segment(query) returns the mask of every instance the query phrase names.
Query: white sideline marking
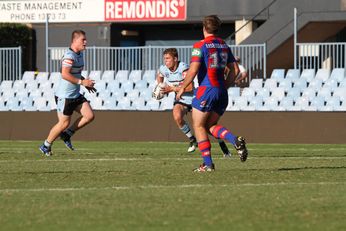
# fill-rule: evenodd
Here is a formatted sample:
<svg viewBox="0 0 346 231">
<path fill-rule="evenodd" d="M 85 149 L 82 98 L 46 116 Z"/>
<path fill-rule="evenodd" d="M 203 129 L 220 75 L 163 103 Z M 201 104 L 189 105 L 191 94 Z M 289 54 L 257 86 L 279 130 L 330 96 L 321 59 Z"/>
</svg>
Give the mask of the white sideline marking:
<svg viewBox="0 0 346 231">
<path fill-rule="evenodd" d="M 175 185 L 156 185 L 134 186 L 123 186 L 101 187 L 94 187 L 86 188 L 82 187 L 78 188 L 79 187 L 73 188 L 32 188 L 24 189 L 26 188 L 18 189 L 0 189 L 0 193 L 21 192 L 55 192 L 78 191 L 88 191 L 111 190 L 123 190 L 146 189 L 158 189 L 181 188 L 191 188 L 214 187 L 251 187 L 274 186 L 290 186 L 313 185 L 337 185 L 346 184 L 346 182 L 318 182 L 314 183 L 302 182 L 279 182 L 275 183 L 250 183 L 230 184 L 226 185 L 224 184 L 220 185 L 204 184 L 197 184 Z"/>
<path fill-rule="evenodd" d="M 200 156 L 199 155 L 191 159 L 190 157 L 184 158 L 175 157 L 159 158 L 143 157 L 145 158 L 87 158 L 83 159 L 79 158 L 73 159 L 50 159 L 50 157 L 44 157 L 44 159 L 26 160 L 17 160 L 19 159 L 11 160 L 0 160 L 0 163 L 23 162 L 84 162 L 101 161 L 99 162 L 106 161 L 157 161 L 174 160 L 178 161 L 189 160 L 200 160 Z M 248 157 L 248 159 L 256 159 L 254 160 L 269 159 L 290 160 L 294 159 L 301 160 L 299 159 L 321 160 L 344 159 L 346 158 L 346 156 L 342 156 L 338 157 Z M 228 160 L 228 158 L 218 157 L 213 157 L 213 159 L 217 159 L 221 160 L 223 159 Z M 231 159 L 235 159 L 238 160 L 238 156 L 234 155 Z"/>
</svg>

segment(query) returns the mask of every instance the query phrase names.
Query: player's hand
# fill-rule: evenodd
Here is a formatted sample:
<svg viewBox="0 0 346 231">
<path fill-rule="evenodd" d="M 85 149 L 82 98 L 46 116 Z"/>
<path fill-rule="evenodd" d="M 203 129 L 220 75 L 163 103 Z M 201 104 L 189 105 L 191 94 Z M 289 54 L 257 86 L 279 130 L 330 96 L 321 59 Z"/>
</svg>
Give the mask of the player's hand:
<svg viewBox="0 0 346 231">
<path fill-rule="evenodd" d="M 182 95 L 184 92 L 184 88 L 180 88 L 176 95 L 176 100 L 181 100 L 182 99 Z"/>
<path fill-rule="evenodd" d="M 165 94 L 167 94 L 173 91 L 174 91 L 172 86 L 167 85 L 159 90 L 161 91 L 161 92 Z"/>
<path fill-rule="evenodd" d="M 86 87 L 86 89 L 87 89 L 89 93 L 96 93 L 97 92 L 96 88 L 92 87 Z"/>
<path fill-rule="evenodd" d="M 82 79 L 81 85 L 83 85 L 85 87 L 93 88 L 95 83 L 95 81 L 90 79 L 84 79 L 83 81 Z"/>
</svg>

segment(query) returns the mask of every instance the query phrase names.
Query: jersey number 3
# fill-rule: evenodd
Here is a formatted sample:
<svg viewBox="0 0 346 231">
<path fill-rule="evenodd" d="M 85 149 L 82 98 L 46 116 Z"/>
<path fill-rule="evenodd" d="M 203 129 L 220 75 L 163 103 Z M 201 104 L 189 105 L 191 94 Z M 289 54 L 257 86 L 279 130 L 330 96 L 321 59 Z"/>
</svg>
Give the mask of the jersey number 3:
<svg viewBox="0 0 346 231">
<path fill-rule="evenodd" d="M 209 68 L 225 68 L 227 62 L 228 54 L 227 52 L 221 52 L 220 55 L 221 60 L 219 60 L 219 57 L 218 52 L 214 52 L 210 54 L 211 61 L 209 65 Z"/>
</svg>

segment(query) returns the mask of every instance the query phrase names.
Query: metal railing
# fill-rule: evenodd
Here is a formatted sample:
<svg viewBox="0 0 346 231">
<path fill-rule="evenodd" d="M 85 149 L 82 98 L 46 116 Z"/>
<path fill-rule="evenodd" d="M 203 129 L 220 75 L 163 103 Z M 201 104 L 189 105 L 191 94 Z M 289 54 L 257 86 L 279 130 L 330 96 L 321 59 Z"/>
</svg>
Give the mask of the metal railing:
<svg viewBox="0 0 346 231">
<path fill-rule="evenodd" d="M 296 45 L 297 57 L 295 61 L 298 69 L 302 70 L 305 69 L 319 69 L 323 68 L 326 69 L 331 70 L 335 68 L 346 68 L 346 43 L 297 43 Z"/>
<path fill-rule="evenodd" d="M 21 79 L 22 73 L 22 51 L 21 47 L 12 47 L 10 48 L 0 48 L 0 82 L 6 80 L 12 80 L 12 81 L 16 80 Z"/>
<path fill-rule="evenodd" d="M 97 70 L 116 70 L 114 71 L 123 70 L 156 70 L 163 63 L 162 54 L 165 49 L 169 47 L 165 46 L 156 46 L 134 47 L 97 47 L 93 46 L 84 51 L 84 58 L 85 64 L 84 69 L 88 71 Z M 249 75 L 249 81 L 252 78 L 266 78 L 266 48 L 265 44 L 257 44 L 255 45 L 232 45 L 230 46 L 235 56 L 240 56 L 242 60 L 242 64 L 247 68 Z M 61 59 L 67 48 L 61 47 L 51 47 L 48 49 L 49 59 L 49 72 L 55 72 L 60 71 L 61 65 Z M 178 49 L 179 59 L 189 64 L 192 46 L 174 46 Z"/>
</svg>

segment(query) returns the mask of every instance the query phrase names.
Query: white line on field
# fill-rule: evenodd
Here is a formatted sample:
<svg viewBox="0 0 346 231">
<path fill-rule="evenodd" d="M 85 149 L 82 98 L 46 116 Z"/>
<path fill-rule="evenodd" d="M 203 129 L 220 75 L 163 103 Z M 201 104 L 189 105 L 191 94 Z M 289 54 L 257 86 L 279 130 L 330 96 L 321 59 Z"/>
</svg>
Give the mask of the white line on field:
<svg viewBox="0 0 346 231">
<path fill-rule="evenodd" d="M 314 185 L 337 185 L 346 184 L 346 182 L 275 182 L 273 183 L 250 183 L 228 184 L 217 185 L 209 184 L 200 184 L 166 185 L 156 185 L 134 186 L 122 186 L 100 187 L 91 187 L 87 188 L 83 187 L 69 188 L 32 188 L 10 189 L 0 189 L 0 193 L 23 192 L 56 192 L 77 191 L 89 191 L 112 190 L 124 190 L 147 189 L 159 189 L 182 188 L 196 188 L 215 187 L 213 188 L 219 187 L 223 188 L 232 187 L 251 187 L 274 186 L 291 186 Z"/>
<path fill-rule="evenodd" d="M 50 157 L 44 157 L 44 159 L 24 160 L 17 159 L 13 160 L 0 160 L 0 163 L 26 162 L 89 162 L 96 161 L 94 162 L 100 161 L 98 162 L 107 161 L 167 161 L 171 160 L 174 161 L 195 160 L 199 160 L 200 156 L 194 156 L 196 157 L 191 157 L 181 158 L 177 157 L 155 158 L 148 157 L 140 158 L 87 158 L 65 159 L 50 159 Z M 307 157 L 301 156 L 303 157 L 250 157 L 247 159 L 252 159 L 259 160 L 263 159 L 284 160 L 293 160 L 297 159 L 298 160 L 302 159 L 317 160 L 323 160 L 342 159 L 346 159 L 346 156 L 334 157 Z M 228 160 L 228 158 L 218 157 L 213 157 L 213 159 L 221 159 Z M 239 159 L 237 158 L 239 157 L 235 156 L 231 158 L 234 159 Z"/>
</svg>

